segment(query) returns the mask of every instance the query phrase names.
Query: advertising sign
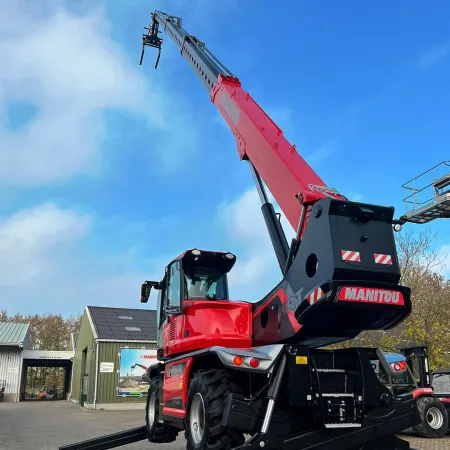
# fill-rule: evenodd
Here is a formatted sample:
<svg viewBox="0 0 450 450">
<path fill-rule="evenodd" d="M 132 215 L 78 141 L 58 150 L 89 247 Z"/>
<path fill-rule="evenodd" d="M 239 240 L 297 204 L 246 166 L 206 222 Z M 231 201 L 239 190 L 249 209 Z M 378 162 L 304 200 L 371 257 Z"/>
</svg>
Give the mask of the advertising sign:
<svg viewBox="0 0 450 450">
<path fill-rule="evenodd" d="M 147 394 L 149 386 L 148 383 L 143 381 L 142 377 L 146 371 L 150 364 L 154 363 L 157 359 L 156 350 L 128 348 L 121 348 L 120 353 L 120 362 L 119 377 L 118 396 L 142 396 Z"/>
</svg>

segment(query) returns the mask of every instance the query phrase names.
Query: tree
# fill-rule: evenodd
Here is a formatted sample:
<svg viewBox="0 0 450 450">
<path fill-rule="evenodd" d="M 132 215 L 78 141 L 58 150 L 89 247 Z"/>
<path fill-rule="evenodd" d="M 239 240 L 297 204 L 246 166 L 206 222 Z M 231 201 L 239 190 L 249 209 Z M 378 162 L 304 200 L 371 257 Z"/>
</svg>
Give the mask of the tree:
<svg viewBox="0 0 450 450">
<path fill-rule="evenodd" d="M 32 315 L 24 315 L 20 314 L 8 315 L 7 311 L 0 311 L 0 321 L 8 321 L 24 323 L 30 323 L 31 327 L 30 344 L 30 349 L 55 350 L 68 350 L 70 345 L 70 334 L 79 330 L 80 323 L 82 315 L 80 314 L 65 318 L 60 315 L 52 314 L 40 315 L 36 314 Z"/>
</svg>

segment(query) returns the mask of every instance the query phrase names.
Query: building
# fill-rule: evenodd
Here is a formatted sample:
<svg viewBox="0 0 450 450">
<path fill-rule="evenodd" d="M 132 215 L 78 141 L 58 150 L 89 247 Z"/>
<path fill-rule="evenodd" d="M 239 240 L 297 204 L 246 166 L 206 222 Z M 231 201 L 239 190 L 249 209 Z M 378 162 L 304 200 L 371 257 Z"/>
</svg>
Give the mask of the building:
<svg viewBox="0 0 450 450">
<path fill-rule="evenodd" d="M 88 409 L 140 409 L 145 407 L 148 384 L 144 383 L 141 378 L 149 362 L 156 359 L 157 327 L 155 310 L 102 307 L 87 306 L 82 317 L 79 333 L 75 338 L 76 344 L 75 357 L 72 372 L 72 380 L 70 400 Z"/>
<path fill-rule="evenodd" d="M 30 324 L 26 323 L 0 322 L 0 389 L 4 388 L 4 401 L 19 401 L 20 397 L 20 391 L 23 363 L 23 351 L 29 349 L 30 343 Z"/>
<path fill-rule="evenodd" d="M 67 400 L 70 394 L 70 381 L 72 370 L 72 366 L 75 352 L 73 350 L 63 351 L 29 350 L 23 350 L 22 376 L 21 377 L 20 400 L 30 400 L 35 399 L 34 394 L 45 387 L 40 384 L 33 386 L 30 382 L 32 378 L 33 371 L 37 369 L 46 372 L 48 368 L 60 369 L 62 373 L 61 385 L 58 387 L 57 394 L 53 395 L 46 392 L 46 398 L 51 398 L 54 400 Z M 52 388 L 49 384 L 47 387 Z"/>
</svg>

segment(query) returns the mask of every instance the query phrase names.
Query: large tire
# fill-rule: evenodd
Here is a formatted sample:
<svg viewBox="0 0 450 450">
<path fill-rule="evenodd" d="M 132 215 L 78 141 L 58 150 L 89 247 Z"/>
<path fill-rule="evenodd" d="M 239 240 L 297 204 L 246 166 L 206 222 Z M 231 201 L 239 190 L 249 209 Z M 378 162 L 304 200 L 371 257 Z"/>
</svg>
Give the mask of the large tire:
<svg viewBox="0 0 450 450">
<path fill-rule="evenodd" d="M 148 436 L 148 441 L 156 443 L 170 443 L 175 441 L 178 434 L 178 430 L 172 427 L 159 422 L 159 408 L 161 391 L 160 390 L 160 382 L 158 378 L 154 378 L 150 381 L 145 412 L 146 425 Z"/>
<path fill-rule="evenodd" d="M 240 387 L 234 380 L 230 372 L 224 369 L 214 369 L 205 371 L 199 371 L 194 374 L 191 380 L 188 392 L 187 411 L 185 425 L 185 436 L 187 443 L 186 450 L 229 450 L 245 443 L 244 434 L 240 431 L 227 428 L 221 424 L 226 396 L 230 393 L 241 393 Z"/>
<path fill-rule="evenodd" d="M 429 438 L 440 438 L 446 435 L 448 431 L 449 421 L 448 413 L 443 403 L 432 397 L 419 397 L 417 400 L 417 405 L 422 421 L 420 425 L 413 427 L 414 432 L 421 436 Z"/>
</svg>

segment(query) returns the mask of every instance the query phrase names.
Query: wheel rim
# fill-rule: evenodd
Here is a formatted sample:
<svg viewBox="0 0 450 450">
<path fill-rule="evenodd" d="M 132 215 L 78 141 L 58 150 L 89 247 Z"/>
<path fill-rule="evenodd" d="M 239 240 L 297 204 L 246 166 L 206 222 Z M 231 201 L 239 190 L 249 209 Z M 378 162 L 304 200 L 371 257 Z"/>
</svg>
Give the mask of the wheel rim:
<svg viewBox="0 0 450 450">
<path fill-rule="evenodd" d="M 205 413 L 204 402 L 202 397 L 200 393 L 196 393 L 192 401 L 190 416 L 190 429 L 192 438 L 197 446 L 201 442 L 203 437 L 205 425 Z"/>
<path fill-rule="evenodd" d="M 434 429 L 438 429 L 442 427 L 444 419 L 442 413 L 439 409 L 435 407 L 432 407 L 428 410 L 427 415 L 427 420 L 429 425 Z"/>
<path fill-rule="evenodd" d="M 148 417 L 149 428 L 150 427 L 152 427 L 155 421 L 156 407 L 156 397 L 154 393 L 152 393 L 149 400 Z"/>
</svg>

